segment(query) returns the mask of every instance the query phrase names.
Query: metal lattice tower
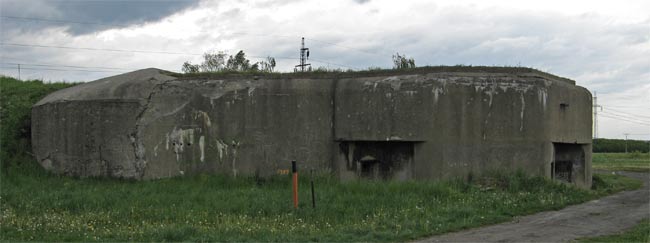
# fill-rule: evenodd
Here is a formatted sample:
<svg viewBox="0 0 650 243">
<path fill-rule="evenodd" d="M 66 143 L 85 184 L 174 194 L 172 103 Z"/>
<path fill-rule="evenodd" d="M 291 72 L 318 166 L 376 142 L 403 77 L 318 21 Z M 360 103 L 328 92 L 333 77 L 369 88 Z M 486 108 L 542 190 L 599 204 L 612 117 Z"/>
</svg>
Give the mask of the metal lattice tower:
<svg viewBox="0 0 650 243">
<path fill-rule="evenodd" d="M 311 64 L 307 63 L 307 61 L 309 57 L 309 48 L 305 48 L 305 44 L 304 37 L 302 37 L 302 41 L 300 51 L 300 64 L 295 66 L 294 71 L 296 72 L 300 71 L 301 72 L 305 72 L 305 68 L 308 66 L 311 67 Z"/>
<path fill-rule="evenodd" d="M 599 107 L 602 111 L 602 106 L 598 105 L 597 100 L 597 95 L 596 91 L 594 91 L 593 102 L 593 138 L 598 138 L 598 122 L 597 118 L 598 114 L 598 109 Z"/>
</svg>

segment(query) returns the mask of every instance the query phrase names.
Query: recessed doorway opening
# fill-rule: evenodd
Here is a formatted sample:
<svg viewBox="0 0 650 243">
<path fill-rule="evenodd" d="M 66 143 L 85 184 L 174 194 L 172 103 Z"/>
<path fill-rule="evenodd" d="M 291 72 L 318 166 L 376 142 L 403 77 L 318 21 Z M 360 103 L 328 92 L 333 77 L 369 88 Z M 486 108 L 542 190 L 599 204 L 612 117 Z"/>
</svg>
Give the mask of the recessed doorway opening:
<svg viewBox="0 0 650 243">
<path fill-rule="evenodd" d="M 585 154 L 581 144 L 557 143 L 553 143 L 554 147 L 554 159 L 551 163 L 551 178 L 560 181 L 568 183 L 575 183 L 577 174 L 584 171 L 585 159 Z"/>
<path fill-rule="evenodd" d="M 345 157 L 347 165 L 347 170 L 355 172 L 358 178 L 373 179 L 383 179 L 385 180 L 402 177 L 406 174 L 410 174 L 410 169 L 413 161 L 414 151 L 414 146 L 415 142 L 391 141 L 347 141 L 339 143 L 341 151 Z"/>
</svg>

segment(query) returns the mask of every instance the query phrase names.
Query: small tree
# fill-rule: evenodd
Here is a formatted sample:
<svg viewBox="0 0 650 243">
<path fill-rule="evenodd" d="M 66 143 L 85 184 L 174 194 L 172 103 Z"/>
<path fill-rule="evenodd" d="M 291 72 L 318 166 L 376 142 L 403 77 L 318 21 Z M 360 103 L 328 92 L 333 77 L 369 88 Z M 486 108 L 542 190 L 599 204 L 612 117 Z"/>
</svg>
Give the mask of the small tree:
<svg viewBox="0 0 650 243">
<path fill-rule="evenodd" d="M 413 58 L 407 58 L 406 55 L 401 55 L 398 53 L 396 53 L 396 54 L 392 56 L 394 67 L 392 68 L 397 69 L 401 69 L 414 68 L 416 67 L 415 62 Z"/>
<path fill-rule="evenodd" d="M 202 64 L 201 65 L 201 71 L 204 72 L 217 72 L 223 70 L 225 67 L 227 54 L 223 52 L 219 52 L 217 53 L 205 53 L 203 56 L 204 60 Z"/>
<path fill-rule="evenodd" d="M 276 64 L 274 57 L 267 57 L 266 61 L 257 62 L 252 64 L 250 60 L 247 59 L 242 49 L 234 56 L 227 56 L 227 54 L 223 52 L 213 53 L 205 53 L 203 56 L 204 61 L 200 64 L 192 64 L 188 62 L 183 63 L 182 70 L 185 73 L 212 72 L 227 71 L 259 71 L 268 72 L 272 72 Z"/>
<path fill-rule="evenodd" d="M 185 73 L 198 73 L 200 70 L 200 65 L 194 65 L 187 61 L 183 63 L 182 70 Z"/>
<path fill-rule="evenodd" d="M 260 67 L 260 71 L 265 72 L 273 72 L 276 65 L 276 63 L 275 58 L 268 56 L 267 57 L 265 61 L 263 61 L 259 62 Z"/>
<path fill-rule="evenodd" d="M 185 73 L 211 72 L 215 72 L 222 71 L 225 67 L 225 59 L 227 55 L 223 52 L 216 53 L 204 53 L 203 56 L 204 61 L 200 64 L 192 64 L 188 61 L 184 62 L 181 70 Z"/>
<path fill-rule="evenodd" d="M 241 49 L 234 57 L 232 56 L 229 57 L 226 64 L 226 68 L 227 70 L 238 71 L 248 71 L 252 69 L 252 67 L 249 60 L 245 57 L 245 53 Z M 254 66 L 257 67 L 257 65 Z"/>
</svg>

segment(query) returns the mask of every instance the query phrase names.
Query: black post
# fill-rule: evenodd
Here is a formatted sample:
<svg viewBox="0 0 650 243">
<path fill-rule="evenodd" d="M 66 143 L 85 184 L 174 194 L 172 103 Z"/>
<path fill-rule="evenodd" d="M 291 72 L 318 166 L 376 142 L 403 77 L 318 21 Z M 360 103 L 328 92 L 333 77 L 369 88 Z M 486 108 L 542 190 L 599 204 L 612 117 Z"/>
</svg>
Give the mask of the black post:
<svg viewBox="0 0 650 243">
<path fill-rule="evenodd" d="M 290 163 L 292 163 L 292 167 L 293 185 L 293 200 L 294 208 L 298 209 L 298 178 L 297 165 L 295 160 Z"/>
<path fill-rule="evenodd" d="M 314 209 L 316 207 L 315 200 L 314 181 L 313 183 L 313 168 L 311 171 L 311 187 L 312 205 Z"/>
</svg>

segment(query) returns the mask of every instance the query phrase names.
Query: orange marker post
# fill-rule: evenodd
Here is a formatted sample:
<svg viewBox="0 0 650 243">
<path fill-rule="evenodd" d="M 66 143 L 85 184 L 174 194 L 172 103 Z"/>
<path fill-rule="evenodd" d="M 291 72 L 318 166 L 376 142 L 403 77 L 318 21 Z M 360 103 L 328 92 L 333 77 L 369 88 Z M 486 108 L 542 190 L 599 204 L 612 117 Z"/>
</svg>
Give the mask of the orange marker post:
<svg viewBox="0 0 650 243">
<path fill-rule="evenodd" d="M 298 208 L 298 178 L 297 165 L 295 159 L 293 162 L 292 160 L 292 165 L 293 183 L 293 200 L 294 208 Z"/>
</svg>

